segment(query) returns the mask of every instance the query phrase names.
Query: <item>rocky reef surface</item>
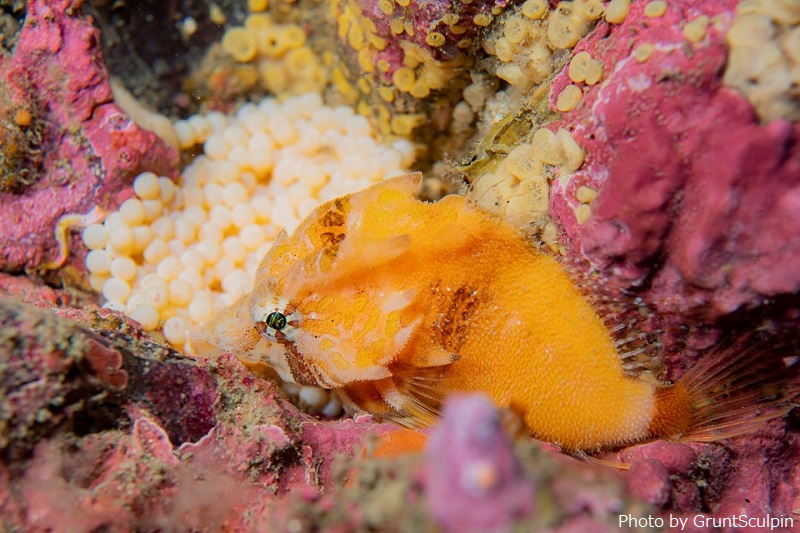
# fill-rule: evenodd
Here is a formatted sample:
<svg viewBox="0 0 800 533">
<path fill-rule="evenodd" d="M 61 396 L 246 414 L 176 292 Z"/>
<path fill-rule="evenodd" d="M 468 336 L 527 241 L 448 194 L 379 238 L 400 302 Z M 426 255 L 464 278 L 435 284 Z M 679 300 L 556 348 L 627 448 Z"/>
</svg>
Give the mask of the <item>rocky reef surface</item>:
<svg viewBox="0 0 800 533">
<path fill-rule="evenodd" d="M 85 17 L 67 16 L 80 4 L 66 0 L 53 2 L 32 2 L 28 5 L 26 22 L 22 27 L 12 54 L 0 58 L 0 97 L 3 101 L 3 133 L 2 186 L 0 190 L 0 206 L 3 248 L 0 254 L 0 270 L 15 271 L 36 268 L 56 259 L 58 249 L 53 229 L 62 215 L 87 213 L 96 207 L 107 209 L 114 208 L 131 193 L 128 187 L 135 176 L 148 168 L 168 175 L 177 176 L 178 153 L 161 142 L 155 134 L 140 128 L 114 103 L 107 73 L 102 62 L 98 30 Z"/>
<path fill-rule="evenodd" d="M 114 103 L 96 28 L 75 0 L 31 0 L 13 49 L 0 57 L 0 92 L 3 126 L 0 190 L 0 356 L 0 524 L 7 531 L 187 530 L 392 531 L 617 530 L 623 521 L 645 530 L 687 519 L 684 531 L 737 531 L 733 523 L 704 523 L 708 517 L 800 518 L 800 443 L 797 414 L 771 421 L 756 433 L 716 443 L 656 442 L 633 446 L 595 458 L 567 458 L 551 445 L 508 437 L 501 414 L 476 396 L 452 399 L 423 452 L 372 454 L 396 428 L 365 415 L 327 421 L 294 408 L 277 385 L 250 374 L 232 354 L 213 361 L 189 359 L 117 311 L 100 309 L 98 298 L 85 292 L 84 248 L 77 238 L 60 243 L 56 230 L 61 218 L 61 239 L 94 208 L 113 209 L 132 194 L 131 181 L 143 169 L 177 178 L 179 152 L 136 124 Z M 571 261 L 586 261 L 602 276 L 604 289 L 634 296 L 658 315 L 668 336 L 688 332 L 690 350 L 670 350 L 663 360 L 668 378 L 678 378 L 729 323 L 792 331 L 799 321 L 796 220 L 800 211 L 800 125 L 782 118 L 764 122 L 744 94 L 725 84 L 732 28 L 738 2 L 674 0 L 664 14 L 652 17 L 655 2 L 633 1 L 622 23 L 600 22 L 575 45 L 574 54 L 587 51 L 603 65 L 603 83 L 576 82 L 566 68 L 553 76 L 547 105 L 553 117 L 564 87 L 579 84 L 582 100 L 546 126 L 568 129 L 586 155 L 582 167 L 550 185 L 550 215 L 563 231 L 559 241 Z M 448 1 L 415 18 L 414 10 L 427 2 L 336 2 L 333 11 L 352 51 L 340 58 L 352 71 L 364 67 L 358 56 L 385 57 L 395 73 L 401 66 L 401 50 L 419 55 L 413 67 L 429 86 L 405 91 L 386 108 L 406 122 L 379 117 L 386 132 L 409 133 L 406 118 L 426 110 L 418 101 L 445 79 L 433 60 L 456 56 L 465 35 L 475 40 L 503 9 L 524 10 L 498 2 L 469 2 L 469 23 L 462 33 Z M 393 27 L 376 23 L 388 11 L 413 30 L 392 44 Z M 364 94 L 390 84 L 391 74 L 375 72 Z M 427 31 L 434 18 L 446 19 L 442 45 Z M 771 23 L 787 35 L 800 19 L 774 17 Z M 68 270 L 49 273 L 69 255 Z M 359 48 L 365 29 L 375 37 Z M 784 520 L 771 530 L 792 530 Z M 776 13 L 792 3 L 774 2 Z M 575 216 L 584 204 L 589 216 Z"/>
<path fill-rule="evenodd" d="M 761 125 L 752 106 L 742 94 L 724 85 L 720 73 L 726 69 L 728 47 L 724 36 L 737 1 L 707 3 L 676 2 L 663 17 L 647 19 L 644 3 L 633 3 L 628 20 L 614 29 L 600 27 L 576 47 L 576 52 L 589 51 L 607 66 L 604 84 L 587 89 L 582 105 L 563 116 L 561 125 L 572 130 L 579 144 L 591 154 L 580 171 L 566 183 L 557 183 L 553 196 L 554 214 L 566 230 L 574 250 L 582 254 L 616 284 L 627 289 L 642 287 L 641 296 L 664 314 L 678 314 L 709 322 L 743 309 L 752 310 L 775 299 L 792 296 L 800 289 L 800 275 L 793 266 L 800 250 L 800 239 L 790 228 L 798 214 L 796 199 L 800 185 L 800 125 L 781 118 Z M 578 225 L 570 209 L 577 205 L 576 192 L 581 185 L 601 191 L 592 205 L 590 220 Z M 687 42 L 683 23 L 701 17 L 715 21 L 698 44 Z M 553 100 L 570 81 L 566 70 L 554 80 Z"/>
</svg>

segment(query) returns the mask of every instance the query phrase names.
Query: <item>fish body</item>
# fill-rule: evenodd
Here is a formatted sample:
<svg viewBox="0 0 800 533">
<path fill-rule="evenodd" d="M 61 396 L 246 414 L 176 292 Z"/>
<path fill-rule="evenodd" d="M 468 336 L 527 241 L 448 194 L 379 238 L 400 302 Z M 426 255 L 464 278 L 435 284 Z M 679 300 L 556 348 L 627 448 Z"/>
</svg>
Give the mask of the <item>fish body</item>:
<svg viewBox="0 0 800 533">
<path fill-rule="evenodd" d="M 590 450 L 688 432 L 695 421 L 695 405 L 705 393 L 703 378 L 692 390 L 681 384 L 667 386 L 627 375 L 609 329 L 555 259 L 530 244 L 514 227 L 455 194 L 430 204 L 414 197 L 421 176 L 410 174 L 388 180 L 363 191 L 322 204 L 289 236 L 282 234 L 260 264 L 253 292 L 244 296 L 190 339 L 194 347 L 213 346 L 218 350 L 234 352 L 254 367 L 269 365 L 285 380 L 342 391 L 356 406 L 412 427 L 434 424 L 442 401 L 452 392 L 483 391 L 499 406 L 511 408 L 522 417 L 533 435 L 571 450 Z"/>
</svg>

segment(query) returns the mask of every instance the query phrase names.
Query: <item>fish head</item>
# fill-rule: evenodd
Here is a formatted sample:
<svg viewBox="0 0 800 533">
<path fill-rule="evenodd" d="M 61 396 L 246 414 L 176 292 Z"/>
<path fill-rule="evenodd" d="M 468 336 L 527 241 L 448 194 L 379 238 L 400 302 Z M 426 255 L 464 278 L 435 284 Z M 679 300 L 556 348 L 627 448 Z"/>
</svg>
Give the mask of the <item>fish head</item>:
<svg viewBox="0 0 800 533">
<path fill-rule="evenodd" d="M 387 180 L 365 190 L 324 203 L 316 209 L 289 235 L 282 233 L 259 265 L 250 302 L 250 318 L 258 334 L 272 345 L 280 345 L 282 350 L 271 349 L 263 355 L 284 380 L 326 388 L 338 388 L 354 382 L 379 380 L 391 376 L 390 365 L 400 357 L 422 320 L 421 311 L 416 303 L 416 290 L 404 276 L 391 274 L 407 254 L 412 239 L 405 230 L 414 217 L 408 210 L 420 202 L 413 196 L 421 178 L 419 174 L 410 174 Z"/>
</svg>

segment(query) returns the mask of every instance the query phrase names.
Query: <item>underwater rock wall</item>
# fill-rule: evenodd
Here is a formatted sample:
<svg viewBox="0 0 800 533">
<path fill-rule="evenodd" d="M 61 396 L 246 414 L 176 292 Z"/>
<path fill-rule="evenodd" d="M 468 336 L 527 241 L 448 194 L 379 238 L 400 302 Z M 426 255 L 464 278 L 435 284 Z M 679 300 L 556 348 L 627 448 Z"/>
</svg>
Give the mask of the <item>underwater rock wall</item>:
<svg viewBox="0 0 800 533">
<path fill-rule="evenodd" d="M 178 152 L 168 147 L 154 134 L 139 127 L 114 103 L 100 50 L 99 33 L 88 18 L 73 15 L 81 3 L 68 0 L 51 2 L 29 1 L 26 18 L 11 56 L 0 57 L 0 96 L 3 100 L 4 135 L 0 195 L 0 239 L 4 243 L 0 257 L 0 270 L 17 271 L 37 268 L 58 257 L 53 228 L 61 216 L 69 214 L 83 215 L 95 208 L 107 209 L 116 207 L 130 192 L 126 188 L 137 174 L 148 168 L 173 177 L 177 176 Z M 35 137 L 35 141 L 17 147 L 21 139 L 9 132 L 22 129 L 24 137 Z M 21 166 L 30 175 L 20 184 Z"/>
<path fill-rule="evenodd" d="M 411 531 L 430 528 L 617 531 L 622 517 L 688 519 L 687 531 L 706 531 L 692 520 L 698 516 L 800 517 L 800 446 L 796 415 L 772 421 L 754 434 L 716 444 L 657 441 L 604 455 L 602 459 L 629 471 L 560 455 L 553 445 L 507 438 L 500 415 L 479 397 L 458 398 L 448 405 L 426 451 L 376 459 L 361 449 L 396 427 L 367 417 L 324 421 L 294 408 L 276 385 L 252 375 L 230 353 L 214 361 L 188 359 L 117 311 L 100 310 L 97 298 L 79 291 L 62 272 L 63 287 L 46 286 L 32 270 L 29 276 L 0 275 L 0 519 L 4 530 L 52 531 L 69 524 L 72 531 L 180 530 Z M 717 321 L 740 311 L 763 311 L 774 299 L 795 299 L 800 283 L 795 265 L 800 244 L 796 229 L 800 202 L 800 125 L 781 118 L 766 124 L 744 96 L 722 82 L 728 58 L 727 30 L 734 24 L 736 1 L 675 0 L 657 17 L 655 2 L 633 1 L 626 19 L 611 25 L 602 20 L 574 48 L 602 64 L 602 82 L 564 70 L 553 78 L 549 109 L 564 112 L 549 128 L 566 128 L 586 155 L 582 167 L 550 187 L 550 215 L 563 227 L 567 254 L 587 257 L 610 285 L 636 293 L 660 312 L 692 326 Z M 31 0 L 14 54 L 0 57 L 0 94 L 6 138 L 22 147 L 20 153 L 5 151 L 0 186 L 0 270 L 8 273 L 54 265 L 69 253 L 81 269 L 86 251 L 76 238 L 62 251 L 53 233 L 62 215 L 76 214 L 76 226 L 92 208 L 112 209 L 132 195 L 131 182 L 142 170 L 178 178 L 178 152 L 138 126 L 114 103 L 99 46 L 99 33 L 75 1 Z M 351 67 L 376 59 L 356 47 L 367 20 L 425 5 L 405 2 L 337 2 L 332 26 L 347 33 L 349 51 L 339 59 Z M 402 80 L 378 118 L 381 132 L 407 136 L 419 124 L 416 97 Z M 439 37 L 427 31 L 434 18 L 442 18 L 449 49 L 456 53 L 459 31 L 448 1 L 409 21 L 418 47 L 435 56 Z M 353 101 L 388 100 L 389 78 L 376 72 Z M 491 11 L 505 3 L 474 3 L 470 9 L 469 38 L 478 39 Z M 415 75 L 443 84 L 441 74 L 416 50 Z M 669 360 L 670 375 L 680 375 L 692 358 L 681 354 Z M 339 79 L 340 88 L 353 90 L 357 77 Z M 386 59 L 396 72 L 402 61 L 400 52 Z M 399 32 L 376 24 L 382 40 Z M 791 306 L 782 319 L 797 322 Z M 400 42 L 390 42 L 386 50 L 403 49 Z M 430 85 L 415 89 L 423 99 Z M 13 174 L 33 162 L 26 174 Z"/>
<path fill-rule="evenodd" d="M 665 15 L 653 19 L 644 15 L 645 3 L 634 3 L 623 25 L 598 29 L 576 47 L 576 52 L 587 50 L 607 67 L 604 84 L 587 88 L 582 105 L 564 114 L 563 127 L 570 128 L 588 155 L 581 171 L 553 187 L 553 214 L 565 228 L 574 250 L 585 255 L 616 287 L 636 290 L 661 312 L 711 322 L 740 309 L 754 309 L 777 297 L 795 294 L 800 287 L 800 275 L 794 265 L 800 251 L 800 238 L 792 229 L 798 213 L 797 197 L 800 185 L 800 125 L 781 118 L 763 126 L 745 96 L 724 85 L 720 73 L 725 69 L 728 51 L 724 36 L 731 27 L 735 2 L 671 2 Z M 582 225 L 576 221 L 577 189 L 584 185 L 600 191 L 591 205 L 591 217 Z M 689 22 L 703 19 L 707 27 L 697 41 L 686 38 Z M 554 80 L 552 105 L 570 81 L 566 70 Z"/>
</svg>

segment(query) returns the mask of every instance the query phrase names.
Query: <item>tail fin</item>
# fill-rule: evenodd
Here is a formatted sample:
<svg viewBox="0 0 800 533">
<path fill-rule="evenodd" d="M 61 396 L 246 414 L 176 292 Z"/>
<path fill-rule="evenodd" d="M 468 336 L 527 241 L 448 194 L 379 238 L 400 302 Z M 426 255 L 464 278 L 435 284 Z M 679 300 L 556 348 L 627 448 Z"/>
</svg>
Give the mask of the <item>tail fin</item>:
<svg viewBox="0 0 800 533">
<path fill-rule="evenodd" d="M 776 348 L 768 341 L 755 335 L 745 347 L 727 344 L 707 355 L 686 373 L 674 387 L 683 389 L 687 393 L 691 407 L 688 427 L 681 439 L 705 442 L 716 441 L 749 433 L 758 429 L 764 422 L 785 415 L 796 405 L 794 401 L 800 393 L 800 381 L 797 374 L 800 369 L 800 357 L 797 352 L 786 346 Z"/>
</svg>

